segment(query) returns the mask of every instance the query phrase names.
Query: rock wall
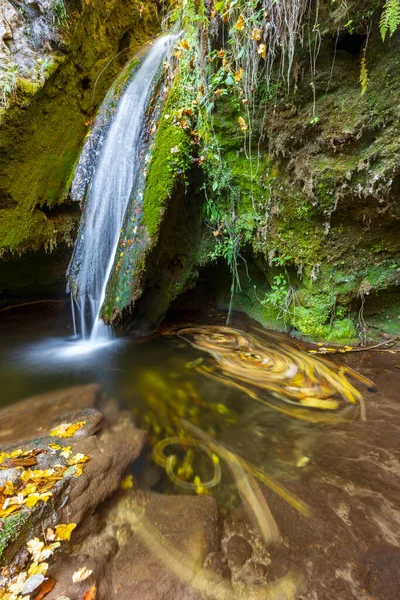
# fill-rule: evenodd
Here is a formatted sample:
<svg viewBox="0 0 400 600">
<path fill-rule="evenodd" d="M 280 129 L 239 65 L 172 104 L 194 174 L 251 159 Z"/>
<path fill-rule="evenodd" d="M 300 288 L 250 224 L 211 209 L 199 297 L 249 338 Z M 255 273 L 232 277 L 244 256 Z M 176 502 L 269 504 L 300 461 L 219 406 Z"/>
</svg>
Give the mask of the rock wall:
<svg viewBox="0 0 400 600">
<path fill-rule="evenodd" d="M 72 245 L 80 210 L 68 203 L 68 192 L 74 167 L 85 137 L 90 130 L 91 119 L 110 84 L 128 58 L 150 38 L 158 32 L 159 24 L 156 2 L 145 2 L 122 0 L 81 1 L 72 0 L 42 0 L 38 2 L 3 1 L 1 7 L 2 34 L 1 59 L 5 66 L 5 73 L 0 80 L 2 144 L 0 159 L 0 252 L 3 257 L 2 279 L 0 287 L 12 290 L 21 285 L 13 279 L 15 257 L 7 270 L 5 262 L 14 254 L 32 253 L 42 249 L 53 251 L 62 244 Z M 63 255 L 66 268 L 69 253 L 60 252 L 57 261 Z M 54 252 L 47 260 L 50 271 Z"/>
<path fill-rule="evenodd" d="M 352 340 L 369 334 L 368 324 L 396 334 L 399 330 L 400 239 L 397 233 L 400 214 L 398 197 L 400 168 L 398 105 L 399 74 L 396 67 L 399 57 L 397 32 L 383 43 L 379 29 L 381 2 L 360 3 L 356 0 L 337 7 L 326 1 L 319 2 L 319 12 L 306 16 L 310 35 L 296 49 L 289 90 L 286 82 L 274 71 L 269 84 L 261 82 L 252 92 L 255 97 L 250 137 L 248 117 L 240 95 L 231 92 L 240 80 L 228 58 L 229 47 L 209 11 L 210 23 L 187 36 L 189 49 L 179 48 L 181 79 L 191 81 L 193 89 L 201 89 L 201 39 L 208 35 L 203 84 L 212 90 L 218 77 L 218 87 L 207 113 L 208 125 L 204 123 L 204 93 L 185 100 L 196 116 L 195 128 L 201 140 L 198 149 L 184 150 L 184 142 L 178 141 L 186 176 L 197 181 L 197 189 L 203 188 L 203 226 L 201 235 L 192 232 L 199 251 L 192 256 L 176 290 L 191 284 L 199 269 L 205 277 L 210 291 L 221 304 L 243 310 L 270 327 L 290 330 L 316 339 L 332 341 Z M 164 149 L 165 161 L 171 171 L 171 153 L 176 149 L 172 142 Z M 160 146 L 166 127 L 163 122 L 156 141 Z M 231 296 L 232 276 L 236 277 L 235 294 Z M 159 299 L 167 288 L 166 282 L 157 293 Z M 155 170 L 155 159 L 150 165 L 150 174 Z M 158 174 L 159 185 L 163 185 L 164 178 Z M 195 173 L 201 163 L 202 174 Z M 225 61 L 225 76 L 220 74 Z M 158 319 L 166 312 L 158 310 Z M 192 195 L 193 206 L 199 201 Z"/>
</svg>

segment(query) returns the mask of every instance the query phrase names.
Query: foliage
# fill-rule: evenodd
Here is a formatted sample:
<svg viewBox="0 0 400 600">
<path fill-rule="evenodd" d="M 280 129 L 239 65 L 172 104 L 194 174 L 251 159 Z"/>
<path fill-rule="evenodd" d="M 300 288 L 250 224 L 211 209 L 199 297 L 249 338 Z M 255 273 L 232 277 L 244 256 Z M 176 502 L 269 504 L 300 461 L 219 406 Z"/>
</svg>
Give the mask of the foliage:
<svg viewBox="0 0 400 600">
<path fill-rule="evenodd" d="M 288 283 L 285 276 L 281 274 L 274 276 L 274 281 L 271 287 L 272 292 L 268 292 L 265 296 L 265 299 L 261 301 L 261 304 L 266 305 L 270 305 L 276 308 L 280 308 L 285 302 L 289 291 Z"/>
<path fill-rule="evenodd" d="M 362 95 L 366 92 L 368 85 L 369 80 L 368 75 L 368 71 L 366 62 L 366 58 L 364 55 L 361 60 L 360 80 L 361 88 L 361 93 Z"/>
<path fill-rule="evenodd" d="M 55 26 L 62 28 L 66 28 L 68 25 L 68 17 L 66 8 L 64 0 L 51 0 L 52 19 Z"/>
<path fill-rule="evenodd" d="M 10 99 L 16 91 L 17 87 L 18 71 L 18 67 L 15 65 L 11 65 L 6 68 L 2 68 L 0 72 L 0 108 L 7 108 Z"/>
<path fill-rule="evenodd" d="M 389 32 L 391 37 L 400 25 L 400 0 L 386 0 L 381 17 L 380 24 L 380 30 L 383 41 L 384 41 L 388 32 Z"/>
</svg>

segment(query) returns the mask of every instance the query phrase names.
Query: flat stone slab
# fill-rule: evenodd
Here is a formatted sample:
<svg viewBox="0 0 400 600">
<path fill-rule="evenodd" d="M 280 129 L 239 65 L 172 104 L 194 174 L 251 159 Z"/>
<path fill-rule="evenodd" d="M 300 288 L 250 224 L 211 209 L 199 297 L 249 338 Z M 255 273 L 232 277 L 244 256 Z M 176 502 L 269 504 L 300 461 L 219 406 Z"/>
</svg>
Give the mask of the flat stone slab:
<svg viewBox="0 0 400 600">
<path fill-rule="evenodd" d="M 128 490 L 115 496 L 91 519 L 85 521 L 72 537 L 73 544 L 68 553 L 55 555 L 55 561 L 48 573 L 57 579 L 56 585 L 47 598 L 53 600 L 64 594 L 71 600 L 82 600 L 85 593 L 96 580 L 97 588 L 96 600 L 131 600 L 136 598 L 142 600 L 193 600 L 198 597 L 195 582 L 209 553 L 218 550 L 220 535 L 220 519 L 215 499 L 209 496 L 171 496 Z M 72 574 L 84 567 L 94 572 L 83 582 L 72 585 Z"/>
</svg>

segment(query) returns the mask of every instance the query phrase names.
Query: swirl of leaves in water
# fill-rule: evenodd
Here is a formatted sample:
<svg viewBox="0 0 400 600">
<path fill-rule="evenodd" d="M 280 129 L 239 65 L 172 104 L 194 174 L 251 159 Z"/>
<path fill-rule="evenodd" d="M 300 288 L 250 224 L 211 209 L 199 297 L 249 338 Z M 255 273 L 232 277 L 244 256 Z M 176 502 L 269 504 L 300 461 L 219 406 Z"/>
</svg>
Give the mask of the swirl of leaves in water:
<svg viewBox="0 0 400 600">
<path fill-rule="evenodd" d="M 217 370 L 212 372 L 204 366 L 197 369 L 205 374 L 241 388 L 254 398 L 260 400 L 253 388 L 270 393 L 275 397 L 299 408 L 335 411 L 349 404 L 354 405 L 359 404 L 361 408 L 361 415 L 364 419 L 362 394 L 348 381 L 346 374 L 351 375 L 369 386 L 374 385 L 370 381 L 347 367 L 326 362 L 290 345 L 271 335 L 265 340 L 248 333 L 228 327 L 218 326 L 204 326 L 179 330 L 179 336 L 190 342 L 195 348 L 205 351 L 212 355 L 217 364 Z M 304 412 L 286 410 L 278 407 L 279 410 L 310 421 Z"/>
<path fill-rule="evenodd" d="M 186 489 L 195 491 L 199 494 L 199 491 L 213 488 L 221 482 L 221 469 L 218 456 L 210 451 L 205 445 L 198 441 L 190 438 L 185 438 L 174 436 L 161 441 L 154 447 L 152 455 L 155 462 L 160 466 L 166 469 L 167 474 L 172 482 Z M 192 472 L 192 455 L 187 449 L 194 448 L 203 450 L 209 459 L 214 471 L 213 477 L 207 481 L 200 481 L 198 477 L 192 482 L 183 480 L 182 476 L 188 468 L 191 476 Z M 178 470 L 178 474 L 175 474 L 174 467 L 177 462 L 177 458 L 175 454 L 167 455 L 165 453 L 166 448 L 174 445 L 178 445 L 186 450 L 185 460 Z"/>
</svg>

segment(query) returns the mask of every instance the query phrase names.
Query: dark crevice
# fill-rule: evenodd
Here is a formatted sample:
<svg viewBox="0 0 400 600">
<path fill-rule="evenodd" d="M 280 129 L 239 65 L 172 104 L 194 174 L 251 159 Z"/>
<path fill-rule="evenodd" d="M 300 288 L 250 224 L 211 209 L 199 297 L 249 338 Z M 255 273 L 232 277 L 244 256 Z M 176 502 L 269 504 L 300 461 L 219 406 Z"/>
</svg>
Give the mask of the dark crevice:
<svg viewBox="0 0 400 600">
<path fill-rule="evenodd" d="M 49 219 L 60 215 L 73 215 L 75 214 L 80 215 L 80 209 L 78 203 L 73 203 L 65 204 L 60 205 L 49 206 L 45 205 L 37 205 L 36 208 L 46 215 Z"/>
<path fill-rule="evenodd" d="M 338 51 L 346 52 L 348 54 L 352 56 L 359 56 L 362 49 L 367 39 L 367 35 L 363 34 L 351 34 L 348 32 L 342 32 L 338 37 L 333 39 L 333 47 Z"/>
<path fill-rule="evenodd" d="M 86 76 L 82 80 L 81 78 L 81 82 L 82 90 L 84 91 L 88 90 L 90 86 L 90 78 Z"/>
</svg>

